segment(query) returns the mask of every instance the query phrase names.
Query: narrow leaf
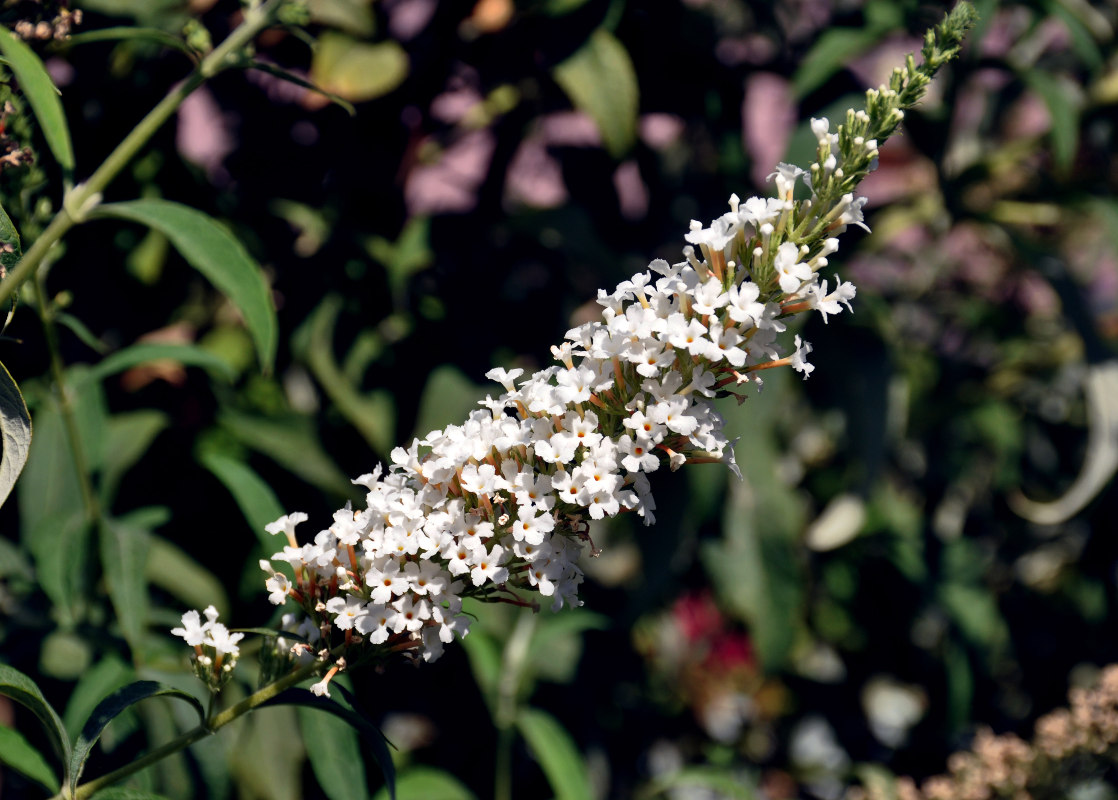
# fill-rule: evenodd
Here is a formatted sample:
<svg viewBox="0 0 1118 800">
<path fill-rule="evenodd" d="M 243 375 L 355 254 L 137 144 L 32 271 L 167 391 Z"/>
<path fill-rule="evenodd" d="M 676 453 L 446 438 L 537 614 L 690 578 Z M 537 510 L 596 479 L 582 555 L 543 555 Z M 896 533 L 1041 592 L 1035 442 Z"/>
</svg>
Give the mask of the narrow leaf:
<svg viewBox="0 0 1118 800">
<path fill-rule="evenodd" d="M 22 471 L 27 459 L 31 441 L 32 429 L 31 422 L 26 405 L 17 385 L 6 368 L 0 363 L 0 441 L 2 441 L 2 453 L 0 453 L 0 506 L 6 500 Z"/>
<path fill-rule="evenodd" d="M 67 732 L 75 739 L 80 733 L 82 727 L 100 701 L 114 691 L 134 681 L 134 669 L 115 656 L 111 655 L 103 658 L 87 670 L 78 681 L 71 694 L 63 714 L 63 719 Z"/>
<path fill-rule="evenodd" d="M 44 137 L 56 161 L 68 172 L 73 170 L 75 164 L 70 136 L 57 89 L 51 80 L 41 60 L 30 48 L 7 29 L 0 25 L 0 53 L 7 61 L 43 132 Z"/>
<path fill-rule="evenodd" d="M 94 212 L 96 216 L 120 218 L 144 224 L 163 233 L 190 264 L 201 273 L 239 309 L 253 338 L 260 361 L 266 372 L 273 368 L 277 344 L 277 323 L 269 289 L 261 269 L 235 237 L 208 215 L 184 205 L 158 199 L 145 199 L 101 206 Z"/>
<path fill-rule="evenodd" d="M 549 714 L 538 709 L 524 708 L 517 717 L 517 727 L 531 748 L 558 800 L 587 800 L 593 796 L 584 760 L 567 731 Z"/>
<path fill-rule="evenodd" d="M 8 697 L 26 707 L 37 716 L 44 727 L 57 753 L 65 764 L 70 760 L 71 748 L 70 743 L 62 722 L 58 715 L 46 701 L 38 687 L 30 678 L 17 670 L 4 664 L 0 664 L 0 694 Z"/>
<path fill-rule="evenodd" d="M 852 59 L 863 53 L 883 36 L 883 32 L 876 29 L 832 28 L 822 34 L 801 62 L 792 79 L 792 91 L 795 99 L 800 100 L 821 86 Z"/>
<path fill-rule="evenodd" d="M 106 448 L 100 488 L 101 501 L 106 509 L 110 508 L 121 478 L 147 451 L 155 437 L 167 426 L 169 419 L 166 414 L 149 408 L 113 415 L 106 425 Z"/>
<path fill-rule="evenodd" d="M 584 45 L 567 59 L 554 68 L 554 78 L 568 96 L 575 107 L 587 113 L 595 121 L 607 151 L 616 158 L 624 155 L 635 141 L 639 100 L 639 90 L 636 73 L 628 53 L 622 44 L 605 29 L 595 30 Z"/>
<path fill-rule="evenodd" d="M 89 800 L 167 800 L 166 796 L 142 790 L 125 787 L 109 787 L 99 791 L 92 796 Z"/>
<path fill-rule="evenodd" d="M 64 43 L 68 47 L 95 42 L 106 41 L 140 40 L 153 42 L 182 52 L 190 56 L 195 55 L 188 45 L 182 40 L 157 28 L 117 26 L 72 35 L 67 38 Z"/>
<path fill-rule="evenodd" d="M 0 725 L 0 763 L 7 765 L 46 788 L 51 793 L 57 793 L 60 787 L 60 783 L 54 771 L 39 752 L 18 731 Z"/>
<path fill-rule="evenodd" d="M 150 543 L 147 531 L 118 519 L 104 519 L 100 527 L 100 552 L 110 599 L 123 636 L 134 652 L 139 652 L 140 642 L 147 620 L 148 600 L 145 576 L 145 569 Z"/>
<path fill-rule="evenodd" d="M 345 474 L 341 472 L 336 463 L 324 450 L 311 420 L 303 415 L 291 414 L 276 418 L 266 418 L 239 412 L 228 408 L 219 413 L 218 422 L 241 443 L 264 454 L 308 482 L 326 491 L 344 496 L 353 496 L 353 485 Z"/>
<path fill-rule="evenodd" d="M 313 83 L 297 75 L 268 62 L 256 60 L 251 63 L 250 67 L 319 94 L 342 108 L 351 116 L 356 116 L 356 109 L 350 102 L 338 95 L 325 90 L 317 86 Z"/>
<path fill-rule="evenodd" d="M 1059 78 L 1046 71 L 1039 69 L 1029 69 L 1022 74 L 1022 78 L 1028 87 L 1040 97 L 1047 107 L 1051 121 L 1051 144 L 1054 163 L 1060 171 L 1067 171 L 1074 161 L 1078 147 L 1080 112 L 1077 94 Z"/>
<path fill-rule="evenodd" d="M 330 800 L 363 800 L 368 797 L 364 764 L 360 751 L 357 731 L 339 718 L 324 714 L 316 713 L 310 709 L 301 707 L 296 710 L 308 757 L 319 785 Z"/>
<path fill-rule="evenodd" d="M 436 768 L 424 766 L 414 766 L 399 774 L 396 783 L 396 800 L 476 800 L 476 796 L 460 781 L 450 773 Z M 374 796 L 374 800 L 388 800 L 389 796 L 386 788 L 382 788 Z"/>
<path fill-rule="evenodd" d="M 71 796 L 73 796 L 81 774 L 93 747 L 108 724 L 130 706 L 142 700 L 159 696 L 175 697 L 186 701 L 194 707 L 201 723 L 205 717 L 205 711 L 200 701 L 191 694 L 170 686 L 153 681 L 138 681 L 115 691 L 99 703 L 84 726 L 76 742 L 69 764 L 69 784 Z"/>
<path fill-rule="evenodd" d="M 146 579 L 154 586 L 164 590 L 189 608 L 203 608 L 212 604 L 224 618 L 230 614 L 231 607 L 223 583 L 183 549 L 161 537 L 153 535 L 149 539 L 149 547 L 146 563 Z"/>
<path fill-rule="evenodd" d="M 377 727 L 361 715 L 325 697 L 318 696 L 305 689 L 288 689 L 263 705 L 294 705 L 314 709 L 332 714 L 348 723 L 360 732 L 372 749 L 373 755 L 381 769 L 390 797 L 395 800 L 395 767 L 384 736 Z"/>
<path fill-rule="evenodd" d="M 198 456 L 199 462 L 214 475 L 230 492 L 249 525 L 261 543 L 270 552 L 283 546 L 277 547 L 276 535 L 267 532 L 264 527 L 280 518 L 285 512 L 269 485 L 247 465 L 241 461 L 215 452 L 205 452 Z"/>
<path fill-rule="evenodd" d="M 90 370 L 91 377 L 100 380 L 142 364 L 160 360 L 172 360 L 187 366 L 201 367 L 228 384 L 236 378 L 233 369 L 225 360 L 207 350 L 195 345 L 140 343 L 122 349 L 108 356 Z"/>
</svg>

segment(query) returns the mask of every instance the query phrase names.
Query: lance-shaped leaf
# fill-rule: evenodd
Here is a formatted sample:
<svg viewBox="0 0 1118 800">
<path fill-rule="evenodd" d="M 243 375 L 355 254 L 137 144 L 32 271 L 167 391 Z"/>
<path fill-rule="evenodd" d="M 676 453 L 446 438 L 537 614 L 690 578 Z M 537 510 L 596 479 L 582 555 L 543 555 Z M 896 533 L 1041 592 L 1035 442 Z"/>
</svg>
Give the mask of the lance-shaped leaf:
<svg viewBox="0 0 1118 800">
<path fill-rule="evenodd" d="M 597 126 L 605 146 L 611 155 L 619 157 L 629 149 L 636 137 L 639 94 L 636 72 L 626 49 L 614 36 L 604 29 L 597 29 L 574 54 L 554 68 L 553 76 L 576 107 L 590 115 Z"/>
<path fill-rule="evenodd" d="M 225 360 L 207 350 L 193 345 L 175 344 L 139 343 L 120 350 L 108 356 L 90 370 L 90 375 L 97 379 L 102 379 L 141 364 L 161 360 L 172 360 L 187 366 L 195 366 L 200 367 L 226 382 L 232 382 L 235 376 L 231 367 Z"/>
<path fill-rule="evenodd" d="M 14 729 L 0 726 L 0 764 L 4 764 L 42 785 L 52 793 L 57 793 L 61 786 L 55 773 L 43 757 L 27 740 L 24 736 Z"/>
<path fill-rule="evenodd" d="M 42 723 L 57 753 L 65 763 L 69 763 L 71 751 L 70 743 L 61 719 L 51 706 L 46 701 L 38 687 L 30 678 L 17 670 L 4 664 L 0 664 L 0 695 L 6 696 L 28 708 Z"/>
<path fill-rule="evenodd" d="M 249 525 L 265 549 L 273 550 L 282 548 L 283 540 L 266 531 L 265 527 L 281 517 L 285 512 L 271 487 L 250 467 L 241 461 L 217 452 L 203 452 L 198 455 L 199 462 L 217 477 L 231 494 Z"/>
<path fill-rule="evenodd" d="M 531 748 L 558 800 L 582 800 L 593 796 L 585 763 L 570 735 L 554 717 L 539 709 L 525 708 L 519 714 L 516 721 L 517 727 Z"/>
<path fill-rule="evenodd" d="M 297 717 L 309 760 L 319 786 L 330 800 L 368 800 L 364 762 L 361 754 L 357 730 L 338 718 L 327 714 L 316 713 L 308 708 L 297 708 Z"/>
<path fill-rule="evenodd" d="M 7 29 L 0 25 L 0 53 L 7 61 L 43 132 L 44 137 L 56 161 L 68 172 L 74 169 L 74 158 L 70 136 L 57 89 L 51 80 L 42 62 L 32 50 Z"/>
<path fill-rule="evenodd" d="M 145 575 L 146 564 L 150 547 L 150 534 L 145 530 L 122 519 L 105 519 L 100 527 L 100 551 L 110 598 L 123 635 L 134 652 L 138 652 L 146 623 L 149 605 Z"/>
<path fill-rule="evenodd" d="M 159 199 L 146 199 L 100 206 L 94 211 L 94 216 L 119 218 L 144 224 L 164 234 L 187 261 L 202 274 L 240 310 L 255 344 L 259 359 L 265 371 L 270 371 L 273 365 L 277 344 L 277 323 L 269 289 L 261 269 L 235 237 L 210 216 L 187 206 Z"/>
<path fill-rule="evenodd" d="M 305 689 L 289 689 L 268 701 L 263 705 L 292 705 L 315 709 L 331 714 L 345 721 L 362 734 L 369 745 L 385 779 L 390 798 L 395 799 L 395 768 L 384 736 L 376 726 L 363 716 L 325 697 L 318 696 Z M 336 684 L 332 688 L 340 689 L 348 697 L 349 693 Z"/>
<path fill-rule="evenodd" d="M 196 709 L 200 722 L 204 721 L 205 711 L 200 701 L 191 694 L 167 685 L 152 681 L 138 681 L 115 691 L 99 703 L 83 727 L 70 758 L 68 782 L 71 796 L 73 796 L 81 774 L 93 747 L 108 724 L 130 706 L 147 698 L 161 696 L 176 697 L 189 703 Z"/>
<path fill-rule="evenodd" d="M 5 501 L 26 463 L 32 434 L 31 422 L 26 405 L 17 385 L 5 367 L 0 363 L 0 439 L 2 439 L 2 453 L 0 453 L 0 506 Z"/>
</svg>

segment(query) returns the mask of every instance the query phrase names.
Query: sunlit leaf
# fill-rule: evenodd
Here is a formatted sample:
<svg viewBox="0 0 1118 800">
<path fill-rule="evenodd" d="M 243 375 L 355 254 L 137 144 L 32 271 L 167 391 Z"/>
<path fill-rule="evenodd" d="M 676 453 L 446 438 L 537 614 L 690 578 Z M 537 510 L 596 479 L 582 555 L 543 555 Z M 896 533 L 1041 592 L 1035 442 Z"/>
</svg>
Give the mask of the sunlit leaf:
<svg viewBox="0 0 1118 800">
<path fill-rule="evenodd" d="M 96 706 L 75 743 L 73 752 L 69 763 L 68 780 L 72 797 L 91 751 L 107 725 L 115 718 L 132 705 L 145 699 L 162 696 L 177 698 L 187 702 L 194 707 L 198 714 L 198 722 L 204 721 L 205 711 L 201 703 L 196 697 L 171 686 L 152 681 L 138 681 L 115 691 Z"/>
<path fill-rule="evenodd" d="M 476 800 L 476 796 L 460 781 L 450 773 L 433 767 L 415 766 L 402 771 L 397 777 L 396 786 L 396 800 Z M 387 788 L 383 788 L 374 795 L 374 800 L 390 800 Z"/>
<path fill-rule="evenodd" d="M 371 0 L 309 0 L 308 8 L 312 22 L 328 27 L 347 31 L 359 37 L 369 37 L 375 32 L 375 18 L 371 9 Z"/>
<path fill-rule="evenodd" d="M 72 171 L 75 163 L 70 136 L 59 95 L 41 60 L 29 47 L 6 28 L 0 25 L 0 53 L 7 61 L 42 130 L 45 139 L 56 161 L 67 171 Z"/>
<path fill-rule="evenodd" d="M 100 553 L 110 599 L 123 636 L 134 651 L 138 651 L 145 626 L 149 607 L 145 577 L 146 563 L 150 546 L 150 535 L 146 531 L 118 519 L 103 519 L 100 528 Z"/>
<path fill-rule="evenodd" d="M 356 729 L 340 718 L 327 714 L 317 713 L 308 708 L 301 707 L 296 710 L 308 757 L 319 785 L 330 800 L 362 800 L 368 797 L 364 765 Z"/>
<path fill-rule="evenodd" d="M 312 60 L 310 72 L 312 82 L 322 90 L 353 102 L 368 101 L 386 94 L 399 86 L 407 76 L 409 68 L 408 56 L 401 46 L 391 40 L 372 44 L 358 41 L 341 33 L 327 32 L 320 36 Z"/>
<path fill-rule="evenodd" d="M 570 734 L 550 714 L 535 708 L 523 708 L 516 718 L 517 728 L 528 743 L 536 760 L 540 765 L 557 800 L 587 800 L 593 796 L 585 763 Z"/>
<path fill-rule="evenodd" d="M 277 324 L 270 292 L 261 269 L 235 237 L 208 215 L 184 205 L 154 198 L 98 206 L 95 216 L 120 218 L 144 224 L 163 233 L 188 262 L 201 273 L 239 309 L 254 340 L 260 361 L 265 371 L 272 370 L 277 344 Z"/>
<path fill-rule="evenodd" d="M 57 754 L 65 764 L 69 764 L 71 753 L 71 745 L 62 722 L 58 715 L 45 699 L 38 687 L 32 679 L 10 666 L 0 663 L 0 694 L 8 697 L 29 709 L 41 722 Z"/>
<path fill-rule="evenodd" d="M 24 400 L 18 386 L 4 365 L 0 363 L 0 440 L 2 447 L 0 454 L 0 506 L 4 503 L 20 475 L 27 460 L 31 444 L 32 430 L 31 420 Z"/>
<path fill-rule="evenodd" d="M 639 101 L 639 90 L 636 73 L 628 53 L 622 44 L 605 29 L 597 29 L 575 53 L 555 67 L 553 73 L 555 80 L 564 90 L 576 108 L 587 113 L 595 122 L 607 151 L 616 158 L 624 155 L 635 142 Z"/>
<path fill-rule="evenodd" d="M 0 726 L 0 763 L 5 764 L 46 788 L 52 793 L 57 793 L 60 787 L 60 781 L 41 753 L 32 746 L 21 733 L 11 728 Z"/>
</svg>

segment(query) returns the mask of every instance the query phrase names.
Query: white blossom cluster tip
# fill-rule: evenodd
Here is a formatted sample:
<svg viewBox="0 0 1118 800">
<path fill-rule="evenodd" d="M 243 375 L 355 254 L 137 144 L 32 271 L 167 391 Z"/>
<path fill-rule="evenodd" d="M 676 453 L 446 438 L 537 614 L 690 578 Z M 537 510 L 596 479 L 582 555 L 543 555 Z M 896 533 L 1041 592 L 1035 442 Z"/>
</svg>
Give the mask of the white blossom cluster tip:
<svg viewBox="0 0 1118 800">
<path fill-rule="evenodd" d="M 814 309 L 826 317 L 849 307 L 855 286 L 837 280 L 833 292 L 818 274 L 838 245 L 832 236 L 851 224 L 863 225 L 861 203 L 846 195 L 827 208 L 814 196 L 797 201 L 793 196 L 798 177 L 811 189 L 811 174 L 782 163 L 775 174 L 778 198 L 730 199 L 730 211 L 706 226 L 693 222 L 681 263 L 658 260 L 611 292 L 599 291 L 602 320 L 573 328 L 553 353 L 557 363 L 520 381 L 524 370 L 495 369 L 486 374 L 505 390 L 495 399 L 489 395 L 462 425 L 451 425 L 393 451 L 387 472 L 381 466 L 353 481 L 367 489 L 365 508 L 338 510 L 331 525 L 300 545 L 294 531 L 308 516 L 292 513 L 268 526 L 269 532 L 286 535 L 287 545 L 271 558 L 293 567 L 294 581 L 263 560 L 269 599 L 278 606 L 292 597 L 323 634 L 325 654 L 344 652 L 352 664 L 355 645 L 372 645 L 378 654 L 402 649 L 432 661 L 454 637 L 467 634 L 470 620 L 461 610 L 465 596 L 537 607 L 532 594 L 550 598 L 552 609 L 579 604 L 578 591 L 583 575 L 576 562 L 588 537 L 588 522 L 632 511 L 651 525 L 656 507 L 647 475 L 666 464 L 672 471 L 687 463 L 723 462 L 740 477 L 721 417 L 710 399 L 748 383 L 760 384 L 760 371 L 784 365 L 808 376 L 810 345 L 795 336 L 793 351 L 786 355 L 778 337 L 791 314 Z M 812 121 L 823 146 L 827 122 Z M 329 674 L 315 689 L 325 694 Z"/>
<path fill-rule="evenodd" d="M 240 632 L 230 632 L 225 625 L 217 621 L 219 614 L 212 604 L 200 614 L 197 610 L 188 611 L 181 617 L 182 627 L 173 628 L 171 633 L 182 638 L 195 649 L 194 662 L 195 673 L 214 691 L 220 689 L 231 676 L 239 655 L 239 642 L 245 635 Z M 200 620 L 204 614 L 206 621 Z"/>
</svg>

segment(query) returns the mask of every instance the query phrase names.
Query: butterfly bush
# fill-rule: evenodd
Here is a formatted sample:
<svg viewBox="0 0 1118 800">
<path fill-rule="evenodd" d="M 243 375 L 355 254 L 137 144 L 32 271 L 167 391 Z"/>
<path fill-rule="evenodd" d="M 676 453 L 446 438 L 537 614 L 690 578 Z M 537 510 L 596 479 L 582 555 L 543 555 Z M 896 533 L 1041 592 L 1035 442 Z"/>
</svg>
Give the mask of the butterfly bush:
<svg viewBox="0 0 1118 800">
<path fill-rule="evenodd" d="M 600 319 L 573 328 L 552 352 L 556 363 L 533 374 L 497 368 L 486 374 L 501 387 L 462 423 L 437 430 L 391 452 L 391 463 L 353 480 L 367 490 L 363 507 L 339 509 L 328 526 L 309 537 L 296 534 L 308 515 L 292 512 L 266 527 L 287 540 L 282 549 L 260 564 L 271 603 L 299 609 L 284 616 L 286 658 L 321 660 L 324 678 L 311 689 L 325 695 L 333 674 L 359 661 L 380 660 L 395 652 L 434 662 L 449 642 L 468 633 L 471 618 L 462 610 L 465 598 L 553 609 L 580 605 L 581 553 L 595 554 L 588 523 L 630 512 L 652 525 L 656 509 L 648 473 L 695 463 L 721 462 L 741 478 L 715 399 L 761 388 L 764 370 L 785 366 L 808 377 L 812 345 L 787 331 L 791 317 L 816 312 L 826 319 L 852 307 L 854 284 L 821 276 L 848 225 L 863 227 L 863 199 L 852 189 L 877 164 L 878 146 L 919 98 L 935 69 L 956 53 L 964 27 L 950 33 L 951 17 L 927 37 L 920 68 L 911 56 L 884 87 L 867 92 L 866 110 L 850 111 L 835 131 L 827 118 L 810 121 L 817 142 L 816 161 L 806 170 L 783 162 L 770 177 L 776 196 L 729 199 L 729 210 L 706 225 L 693 220 L 678 263 L 658 259 L 611 291 L 599 290 Z"/>
</svg>

